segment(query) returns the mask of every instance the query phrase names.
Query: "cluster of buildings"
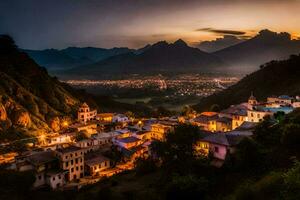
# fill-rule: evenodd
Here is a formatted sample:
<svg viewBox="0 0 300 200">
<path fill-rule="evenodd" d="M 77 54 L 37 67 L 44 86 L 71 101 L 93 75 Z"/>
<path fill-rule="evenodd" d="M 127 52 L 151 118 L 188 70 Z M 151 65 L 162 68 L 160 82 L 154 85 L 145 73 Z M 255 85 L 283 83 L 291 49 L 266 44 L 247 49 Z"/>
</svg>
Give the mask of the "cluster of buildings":
<svg viewBox="0 0 300 200">
<path fill-rule="evenodd" d="M 154 120 L 143 120 L 134 122 L 126 116 L 122 114 L 108 113 L 102 113 L 98 114 L 96 110 L 91 110 L 85 102 L 79 109 L 77 122 L 69 125 L 69 127 L 61 132 L 49 134 L 39 137 L 39 142 L 34 150 L 28 151 L 15 157 L 15 161 L 10 165 L 10 169 L 14 169 L 20 171 L 25 171 L 30 170 L 34 171 L 36 180 L 33 186 L 36 188 L 49 186 L 53 189 L 62 189 L 70 187 L 80 187 L 86 184 L 92 183 L 106 176 L 110 176 L 119 172 L 133 168 L 135 160 L 141 157 L 146 157 L 150 155 L 149 147 L 153 139 L 158 139 L 163 140 L 166 134 L 172 130 L 177 123 L 173 122 Z M 112 151 L 117 151 L 121 155 L 121 159 L 117 164 L 114 158 L 110 156 Z"/>
<path fill-rule="evenodd" d="M 16 157 L 10 168 L 21 171 L 32 170 L 35 172 L 36 180 L 33 187 L 41 187 L 47 185 L 54 189 L 61 189 L 73 186 L 79 187 L 86 184 L 95 182 L 103 177 L 112 175 L 119 172 L 133 168 L 134 164 L 137 159 L 152 156 L 150 146 L 153 140 L 165 140 L 167 134 L 174 130 L 175 127 L 183 123 L 198 126 L 201 130 L 202 137 L 195 145 L 195 152 L 202 156 L 213 155 L 215 165 L 220 167 L 228 154 L 234 153 L 236 145 L 245 137 L 251 137 L 253 131 L 257 123 L 261 121 L 267 116 L 272 116 L 277 112 L 289 113 L 294 109 L 300 107 L 300 97 L 292 98 L 288 96 L 269 97 L 266 102 L 259 102 L 252 94 L 247 101 L 237 105 L 233 105 L 226 109 L 219 112 L 205 112 L 187 117 L 183 116 L 169 117 L 161 119 L 145 119 L 133 120 L 122 114 L 108 113 L 97 113 L 97 110 L 90 110 L 89 106 L 85 103 L 78 109 L 78 118 L 76 123 L 72 124 L 63 132 L 45 135 L 40 141 L 38 150 L 26 152 Z M 117 151 L 121 157 L 117 162 L 114 156 Z"/>
<path fill-rule="evenodd" d="M 202 138 L 195 146 L 197 152 L 202 155 L 206 155 L 210 154 L 214 157 L 215 165 L 220 166 L 226 158 L 227 154 L 234 153 L 236 145 L 245 137 L 251 137 L 256 124 L 262 121 L 267 116 L 273 117 L 275 113 L 280 112 L 287 114 L 300 107 L 300 97 L 293 98 L 286 95 L 268 97 L 266 102 L 259 102 L 252 94 L 249 98 L 248 101 L 237 105 L 233 105 L 226 109 L 219 112 L 204 112 L 190 120 L 191 124 L 197 125 L 203 130 L 210 132 Z"/>
</svg>

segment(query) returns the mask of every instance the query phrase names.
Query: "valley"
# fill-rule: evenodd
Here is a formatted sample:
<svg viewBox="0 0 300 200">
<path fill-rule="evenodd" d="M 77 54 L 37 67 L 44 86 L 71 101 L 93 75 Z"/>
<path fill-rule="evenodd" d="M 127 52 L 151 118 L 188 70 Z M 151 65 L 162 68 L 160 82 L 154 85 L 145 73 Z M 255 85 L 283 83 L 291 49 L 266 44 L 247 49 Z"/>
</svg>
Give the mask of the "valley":
<svg viewBox="0 0 300 200">
<path fill-rule="evenodd" d="M 104 95 L 112 97 L 115 101 L 132 104 L 144 104 L 155 108 L 161 106 L 167 109 L 180 112 L 185 105 L 192 105 L 198 103 L 201 98 L 209 96 L 214 93 L 218 92 L 236 83 L 241 78 L 237 74 L 236 76 L 223 74 L 188 74 L 166 75 L 161 75 L 161 74 L 149 76 L 145 75 L 136 75 L 129 75 L 121 79 L 97 80 L 64 80 L 64 82 L 78 89 L 85 89 L 86 91 L 95 95 Z"/>
</svg>

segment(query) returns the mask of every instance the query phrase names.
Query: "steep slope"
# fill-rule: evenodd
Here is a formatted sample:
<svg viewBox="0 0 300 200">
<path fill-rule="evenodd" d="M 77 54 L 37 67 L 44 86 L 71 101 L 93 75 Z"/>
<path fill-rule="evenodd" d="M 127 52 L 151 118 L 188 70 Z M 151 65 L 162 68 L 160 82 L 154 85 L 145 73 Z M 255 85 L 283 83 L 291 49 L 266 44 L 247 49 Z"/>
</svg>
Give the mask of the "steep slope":
<svg viewBox="0 0 300 200">
<path fill-rule="evenodd" d="M 164 41 L 148 46 L 138 53 L 130 53 L 112 57 L 91 65 L 75 68 L 65 73 L 66 74 L 78 74 L 80 71 L 80 75 L 85 76 L 100 77 L 103 73 L 110 74 L 137 73 L 161 73 L 165 72 L 169 73 L 176 72 L 205 72 L 215 70 L 219 67 L 221 68 L 224 64 L 220 58 L 195 48 L 189 47 L 183 40 L 179 40 L 174 43 L 170 44 Z"/>
<path fill-rule="evenodd" d="M 292 40 L 290 33 L 278 33 L 267 30 L 261 30 L 258 35 L 246 41 L 230 47 L 221 50 L 214 53 L 217 56 L 221 58 L 228 63 L 231 64 L 231 68 L 223 69 L 225 70 L 234 70 L 247 73 L 258 69 L 258 66 L 262 64 L 271 60 L 278 59 L 286 59 L 289 55 L 294 54 L 300 53 L 300 40 Z"/>
<path fill-rule="evenodd" d="M 0 36 L 0 104 L 2 116 L 0 130 L 4 130 L 10 127 L 17 128 L 24 128 L 32 132 L 51 131 L 51 126 L 54 119 L 63 115 L 72 115 L 80 102 L 55 78 L 50 77 L 45 69 L 38 66 L 26 53 L 20 52 L 14 44 L 13 40 L 8 36 Z"/>
<path fill-rule="evenodd" d="M 290 56 L 290 58 L 286 60 L 278 61 L 272 61 L 266 64 L 259 70 L 243 78 L 241 81 L 225 90 L 203 99 L 199 104 L 194 107 L 198 110 L 209 110 L 213 104 L 218 104 L 221 108 L 225 108 L 231 105 L 246 101 L 252 92 L 260 100 L 264 99 L 269 96 L 274 95 L 281 95 L 285 94 L 290 95 L 300 95 L 300 55 L 296 56 Z"/>
</svg>

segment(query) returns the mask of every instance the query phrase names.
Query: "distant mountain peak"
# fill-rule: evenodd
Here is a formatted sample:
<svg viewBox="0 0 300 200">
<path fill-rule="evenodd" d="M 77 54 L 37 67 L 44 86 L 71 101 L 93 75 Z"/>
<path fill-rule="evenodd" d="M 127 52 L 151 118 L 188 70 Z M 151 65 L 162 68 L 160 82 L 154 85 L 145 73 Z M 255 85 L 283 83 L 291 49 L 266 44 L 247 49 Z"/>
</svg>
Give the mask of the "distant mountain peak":
<svg viewBox="0 0 300 200">
<path fill-rule="evenodd" d="M 184 40 L 180 39 L 179 39 L 173 43 L 173 45 L 180 46 L 188 46 L 186 42 Z"/>
<path fill-rule="evenodd" d="M 165 41 L 160 41 L 152 45 L 152 47 L 157 47 L 168 46 L 169 44 Z"/>
</svg>

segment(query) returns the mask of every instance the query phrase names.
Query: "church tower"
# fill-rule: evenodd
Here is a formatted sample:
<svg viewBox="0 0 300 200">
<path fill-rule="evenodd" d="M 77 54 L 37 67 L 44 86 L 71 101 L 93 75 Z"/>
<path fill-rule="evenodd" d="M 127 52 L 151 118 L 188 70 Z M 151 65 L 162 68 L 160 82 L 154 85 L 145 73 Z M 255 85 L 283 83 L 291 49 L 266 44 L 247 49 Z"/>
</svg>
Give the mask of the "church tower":
<svg viewBox="0 0 300 200">
<path fill-rule="evenodd" d="M 253 92 L 251 92 L 251 95 L 248 99 L 248 107 L 249 109 L 253 109 L 253 105 L 254 106 L 258 104 L 258 102 L 254 95 L 253 96 Z"/>
</svg>

